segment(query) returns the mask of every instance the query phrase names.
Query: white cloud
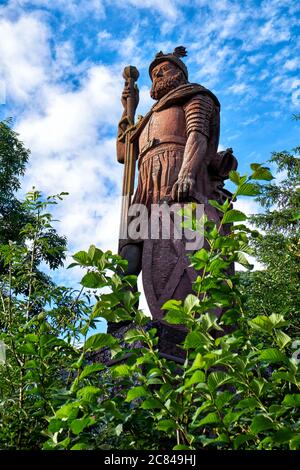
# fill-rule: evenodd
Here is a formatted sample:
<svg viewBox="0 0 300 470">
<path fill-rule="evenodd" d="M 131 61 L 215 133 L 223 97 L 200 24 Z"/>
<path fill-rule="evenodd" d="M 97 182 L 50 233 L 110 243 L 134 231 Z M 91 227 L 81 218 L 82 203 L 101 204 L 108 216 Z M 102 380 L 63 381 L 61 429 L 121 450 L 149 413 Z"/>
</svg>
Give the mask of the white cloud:
<svg viewBox="0 0 300 470">
<path fill-rule="evenodd" d="M 241 124 L 245 126 L 249 126 L 247 125 L 252 124 L 257 121 L 259 121 L 257 120 L 261 117 L 257 114 L 253 116 L 252 116 L 247 119 L 243 121 L 242 122 Z"/>
<path fill-rule="evenodd" d="M 285 63 L 283 67 L 285 69 L 289 71 L 293 71 L 300 68 L 300 62 L 299 58 L 294 58 L 292 59 L 288 59 Z"/>
<path fill-rule="evenodd" d="M 173 20 L 177 17 L 178 13 L 175 1 L 171 0 L 128 0 L 128 2 L 127 3 L 135 7 L 142 8 L 146 8 L 156 10 L 160 13 L 168 18 L 168 19 Z"/>
<path fill-rule="evenodd" d="M 111 39 L 112 35 L 111 33 L 105 30 L 100 31 L 97 35 L 97 36 L 100 41 L 104 39 Z"/>
<path fill-rule="evenodd" d="M 2 105 L 6 103 L 6 85 L 4 81 L 2 80 L 0 80 L 0 105 Z"/>
<path fill-rule="evenodd" d="M 239 198 L 234 204 L 234 208 L 241 211 L 247 215 L 248 216 L 255 214 L 259 212 L 260 212 L 260 207 L 258 203 L 253 199 L 249 198 Z"/>
<path fill-rule="evenodd" d="M 242 94 L 246 93 L 249 89 L 249 86 L 245 83 L 236 83 L 229 87 L 229 91 L 233 93 L 234 94 Z"/>
<path fill-rule="evenodd" d="M 104 6 L 102 0 L 35 0 L 10 0 L 7 7 L 13 11 L 22 10 L 27 7 L 50 10 L 57 10 L 76 18 L 84 16 L 93 13 L 94 16 L 99 17 L 104 16 Z"/>
<path fill-rule="evenodd" d="M 255 200 L 248 198 L 239 198 L 234 204 L 234 208 L 243 212 L 248 216 L 261 212 L 261 206 Z M 258 261 L 252 256 L 246 255 L 247 260 L 248 259 L 249 263 L 253 265 L 254 270 L 264 270 L 264 265 Z M 236 262 L 235 267 L 237 271 L 246 271 L 246 268 Z M 252 229 L 256 228 L 246 221 L 245 225 Z"/>
<path fill-rule="evenodd" d="M 121 92 L 121 78 L 117 77 L 110 69 L 104 66 L 95 66 L 90 68 L 79 89 L 74 91 L 65 91 L 59 87 L 47 86 L 44 93 L 45 101 L 38 104 L 38 112 L 31 111 L 29 115 L 25 115 L 18 125 L 18 129 L 34 152 L 48 154 L 63 152 L 76 152 L 84 146 L 97 142 L 97 135 L 101 126 L 116 125 L 121 109 L 119 97 Z"/>
<path fill-rule="evenodd" d="M 300 104 L 300 88 L 297 89 L 297 90 L 292 93 L 291 98 L 293 105 L 297 108 L 299 108 Z"/>
<path fill-rule="evenodd" d="M 50 51 L 48 45 L 49 36 L 50 34 L 47 26 L 32 15 L 28 14 L 23 16 L 15 22 L 2 18 L 0 22 L 0 78 L 6 83 L 7 95 L 16 100 L 28 100 L 30 95 L 47 80 L 46 67 L 50 59 Z"/>
</svg>

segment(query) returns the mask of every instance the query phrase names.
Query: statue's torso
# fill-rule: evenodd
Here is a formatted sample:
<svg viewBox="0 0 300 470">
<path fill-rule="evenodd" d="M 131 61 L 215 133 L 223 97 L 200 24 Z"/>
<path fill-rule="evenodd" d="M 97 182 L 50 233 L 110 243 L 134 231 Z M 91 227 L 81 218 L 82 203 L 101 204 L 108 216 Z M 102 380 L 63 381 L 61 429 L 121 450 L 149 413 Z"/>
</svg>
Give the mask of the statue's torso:
<svg viewBox="0 0 300 470">
<path fill-rule="evenodd" d="M 186 124 L 184 111 L 182 106 L 173 106 L 158 112 L 153 112 L 150 118 L 142 132 L 139 139 L 139 153 L 147 151 L 147 145 L 150 150 L 149 143 L 156 147 L 162 144 L 169 143 L 183 145 L 185 145 L 187 137 L 186 136 Z"/>
</svg>

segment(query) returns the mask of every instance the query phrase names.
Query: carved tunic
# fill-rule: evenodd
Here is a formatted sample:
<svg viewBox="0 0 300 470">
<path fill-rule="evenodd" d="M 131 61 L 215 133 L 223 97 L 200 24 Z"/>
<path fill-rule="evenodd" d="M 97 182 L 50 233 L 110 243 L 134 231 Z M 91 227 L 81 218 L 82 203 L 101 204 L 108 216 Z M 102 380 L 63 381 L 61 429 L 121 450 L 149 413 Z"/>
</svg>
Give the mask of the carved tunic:
<svg viewBox="0 0 300 470">
<path fill-rule="evenodd" d="M 138 186 L 133 202 L 142 203 L 148 206 L 152 203 L 172 202 L 171 195 L 172 188 L 177 179 L 183 161 L 185 146 L 189 134 L 193 131 L 200 132 L 208 138 L 208 147 L 203 164 L 196 176 L 196 183 L 193 195 L 191 199 L 201 203 L 206 201 L 210 194 L 209 180 L 207 167 L 209 163 L 216 155 L 218 142 L 218 135 L 216 136 L 215 128 L 219 118 L 219 109 L 208 94 L 197 94 L 183 102 L 165 108 L 161 110 L 153 111 L 147 123 L 139 136 L 139 156 L 138 163 L 139 169 Z"/>
</svg>

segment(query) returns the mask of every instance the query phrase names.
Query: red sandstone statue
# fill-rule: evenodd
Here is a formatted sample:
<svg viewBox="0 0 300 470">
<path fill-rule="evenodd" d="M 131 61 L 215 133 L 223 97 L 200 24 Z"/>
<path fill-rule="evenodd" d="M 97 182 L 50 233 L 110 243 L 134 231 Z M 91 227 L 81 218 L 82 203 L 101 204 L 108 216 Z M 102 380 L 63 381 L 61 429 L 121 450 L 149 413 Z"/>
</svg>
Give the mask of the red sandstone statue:
<svg viewBox="0 0 300 470">
<path fill-rule="evenodd" d="M 188 82 L 188 71 L 181 58 L 187 55 L 184 47 L 177 47 L 173 53 L 165 54 L 159 52 L 148 69 L 152 81 L 151 96 L 156 102 L 148 114 L 134 125 L 134 116 L 138 101 L 138 90 L 135 82 L 139 74 L 135 67 L 128 67 L 124 70 L 125 86 L 122 96 L 124 111 L 118 128 L 117 151 L 118 162 L 125 163 L 123 195 L 122 221 L 127 220 L 128 209 L 132 203 L 143 203 L 151 212 L 151 204 L 172 203 L 176 202 L 183 203 L 191 201 L 204 205 L 207 216 L 217 221 L 219 216 L 216 210 L 207 204 L 210 198 L 222 202 L 229 194 L 223 187 L 230 170 L 236 169 L 237 163 L 231 149 L 218 153 L 220 121 L 220 103 L 212 92 L 200 85 Z M 160 308 L 165 301 L 171 298 L 184 298 L 192 289 L 192 283 L 197 275 L 190 266 L 182 243 L 177 240 L 133 240 L 127 238 L 120 240 L 119 249 L 120 253 L 128 262 L 128 273 L 138 275 L 142 268 L 145 294 L 154 319 L 161 319 L 163 314 Z M 138 165 L 138 184 L 132 201 L 135 163 L 137 159 Z"/>
</svg>

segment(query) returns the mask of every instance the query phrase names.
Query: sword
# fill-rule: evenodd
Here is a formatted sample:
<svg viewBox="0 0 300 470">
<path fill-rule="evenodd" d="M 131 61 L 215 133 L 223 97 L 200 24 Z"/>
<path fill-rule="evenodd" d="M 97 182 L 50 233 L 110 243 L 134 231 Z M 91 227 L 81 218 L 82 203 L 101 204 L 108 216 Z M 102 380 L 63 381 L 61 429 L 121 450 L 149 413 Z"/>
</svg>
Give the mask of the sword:
<svg viewBox="0 0 300 470">
<path fill-rule="evenodd" d="M 128 238 L 128 212 L 131 204 L 134 187 L 136 157 L 136 152 L 134 143 L 130 142 L 131 135 L 135 129 L 134 121 L 135 113 L 135 101 L 134 96 L 136 85 L 135 83 L 139 77 L 139 73 L 136 67 L 132 66 L 128 66 L 124 68 L 123 77 L 125 80 L 125 85 L 128 85 L 129 93 L 127 100 L 127 111 L 126 115 L 128 123 L 125 133 L 125 150 L 124 167 L 121 212 L 120 231 L 119 242 L 119 252 L 120 250 L 120 240 Z"/>
</svg>

